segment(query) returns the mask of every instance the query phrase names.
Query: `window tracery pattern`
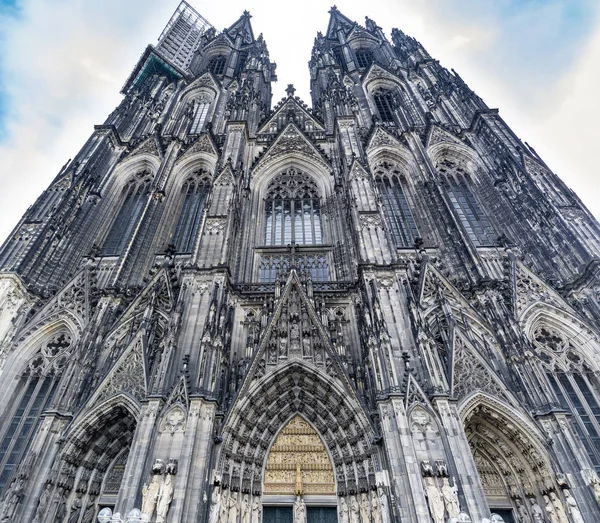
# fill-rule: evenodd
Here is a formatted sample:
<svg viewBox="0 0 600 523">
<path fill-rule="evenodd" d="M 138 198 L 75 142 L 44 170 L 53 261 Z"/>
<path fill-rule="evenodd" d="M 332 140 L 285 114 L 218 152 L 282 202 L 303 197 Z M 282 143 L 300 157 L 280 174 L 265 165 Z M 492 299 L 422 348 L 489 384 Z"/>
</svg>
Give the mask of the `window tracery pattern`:
<svg viewBox="0 0 600 523">
<path fill-rule="evenodd" d="M 0 429 L 0 491 L 1 493 L 25 454 L 41 420 L 41 415 L 50 404 L 54 395 L 72 344 L 71 336 L 67 333 L 61 332 L 51 337 L 41 346 L 40 350 L 28 364 L 22 376 L 19 384 L 4 414 L 4 422 Z"/>
<path fill-rule="evenodd" d="M 269 185 L 265 202 L 265 245 L 269 246 L 286 245 L 318 245 L 323 243 L 321 221 L 321 214 L 319 194 L 315 183 L 310 176 L 294 168 L 290 168 L 278 176 Z"/>
<path fill-rule="evenodd" d="M 411 247 L 418 236 L 418 232 L 414 218 L 407 201 L 402 185 L 403 176 L 395 166 L 386 162 L 382 162 L 375 170 L 375 179 L 382 201 L 386 220 L 391 232 L 394 242 L 397 247 Z"/>
<path fill-rule="evenodd" d="M 362 48 L 355 52 L 357 60 L 357 64 L 359 68 L 367 69 L 373 62 L 373 55 L 370 50 Z"/>
<path fill-rule="evenodd" d="M 469 176 L 462 168 L 450 160 L 444 159 L 437 167 L 438 171 L 445 176 L 444 183 L 445 191 L 458 218 L 465 231 L 475 246 L 490 246 L 495 245 L 497 236 L 490 223 L 488 218 L 482 210 L 472 191 Z"/>
<path fill-rule="evenodd" d="M 150 187 L 151 183 L 147 173 L 140 173 L 133 179 L 128 182 L 123 191 L 124 194 L 123 203 L 110 229 L 101 249 L 103 255 L 109 256 L 122 254 L 129 241 L 135 227 L 141 215 L 150 192 Z"/>
<path fill-rule="evenodd" d="M 226 63 L 226 57 L 220 55 L 213 58 L 209 62 L 209 70 L 215 75 L 220 75 L 224 74 Z"/>
<path fill-rule="evenodd" d="M 190 127 L 190 134 L 196 134 L 201 133 L 205 124 L 206 120 L 211 104 L 212 100 L 207 96 L 205 95 L 193 101 L 194 107 L 193 118 L 192 123 Z"/>
<path fill-rule="evenodd" d="M 175 230 L 172 242 L 178 253 L 192 253 L 195 241 L 202 220 L 203 210 L 210 188 L 210 178 L 206 176 L 202 177 L 194 176 L 185 181 L 182 191 L 184 199 L 179 218 Z"/>
<path fill-rule="evenodd" d="M 546 372 L 546 376 L 551 388 L 555 394 L 561 407 L 572 414 L 573 426 L 589 456 L 596 470 L 600 471 L 600 399 L 597 380 L 593 372 L 587 365 L 570 341 L 559 330 L 542 324 L 534 330 L 532 337 L 533 344 Z"/>
<path fill-rule="evenodd" d="M 394 95 L 391 91 L 382 89 L 377 91 L 373 95 L 373 99 L 381 121 L 385 123 L 394 123 L 395 98 Z"/>
<path fill-rule="evenodd" d="M 295 258 L 296 266 L 301 275 L 310 275 L 312 281 L 329 281 L 329 266 L 326 253 L 316 253 L 312 254 L 297 255 Z M 275 282 L 278 276 L 283 277 L 289 273 L 292 263 L 291 255 L 279 254 L 273 255 L 262 255 L 259 270 L 259 281 L 264 283 Z"/>
</svg>

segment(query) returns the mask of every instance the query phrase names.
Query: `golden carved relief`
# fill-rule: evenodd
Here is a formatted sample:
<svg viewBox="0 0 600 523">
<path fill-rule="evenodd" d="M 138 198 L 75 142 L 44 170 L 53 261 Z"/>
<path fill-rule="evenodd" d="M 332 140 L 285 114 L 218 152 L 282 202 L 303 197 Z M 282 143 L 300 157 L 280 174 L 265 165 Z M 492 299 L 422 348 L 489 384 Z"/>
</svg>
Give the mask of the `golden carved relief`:
<svg viewBox="0 0 600 523">
<path fill-rule="evenodd" d="M 264 494 L 335 494 L 334 474 L 332 465 L 323 443 L 316 431 L 304 420 L 300 416 L 296 416 L 282 429 L 271 448 L 267 461 L 265 475 Z"/>
</svg>

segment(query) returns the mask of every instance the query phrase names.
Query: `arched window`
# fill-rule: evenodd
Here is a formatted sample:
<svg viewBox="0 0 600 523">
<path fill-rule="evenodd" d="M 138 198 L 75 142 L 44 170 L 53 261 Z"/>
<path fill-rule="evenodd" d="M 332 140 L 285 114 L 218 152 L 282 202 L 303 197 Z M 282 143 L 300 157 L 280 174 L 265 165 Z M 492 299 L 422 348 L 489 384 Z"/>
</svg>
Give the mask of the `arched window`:
<svg viewBox="0 0 600 523">
<path fill-rule="evenodd" d="M 41 415 L 50 404 L 55 393 L 63 366 L 66 360 L 65 353 L 71 347 L 71 336 L 65 333 L 61 333 L 53 336 L 43 344 L 39 353 L 32 359 L 22 376 L 16 391 L 3 415 L 3 422 L 0 426 L 0 493 L 2 491 L 23 458 L 41 419 Z"/>
<path fill-rule="evenodd" d="M 449 160 L 444 160 L 438 167 L 438 171 L 446 176 L 445 181 L 445 189 L 452 206 L 465 231 L 475 246 L 490 246 L 495 245 L 497 236 L 486 215 L 482 210 L 472 191 L 469 178 L 465 171 Z"/>
<path fill-rule="evenodd" d="M 200 178 L 196 176 L 187 180 L 183 187 L 184 200 L 173 238 L 173 243 L 178 253 L 192 253 L 195 241 L 201 223 L 204 206 L 210 187 L 210 180 L 208 177 Z"/>
<path fill-rule="evenodd" d="M 387 224 L 390 229 L 394 242 L 397 247 L 412 247 L 416 238 L 418 237 L 418 232 L 415 221 L 407 201 L 402 185 L 402 174 L 390 164 L 383 162 L 375 171 L 376 181 L 382 201 Z"/>
<path fill-rule="evenodd" d="M 141 173 L 128 183 L 124 190 L 124 199 L 120 210 L 111 227 L 102 247 L 102 254 L 108 256 L 121 254 L 128 243 L 135 227 L 147 201 L 150 190 L 150 181 L 146 173 Z"/>
<path fill-rule="evenodd" d="M 197 134 L 201 132 L 204 126 L 211 104 L 211 99 L 207 96 L 203 96 L 198 99 L 194 101 L 194 114 L 191 126 L 190 127 L 190 134 Z"/>
<path fill-rule="evenodd" d="M 572 414 L 573 426 L 589 456 L 596 470 L 600 471 L 600 399 L 597 380 L 593 372 L 574 349 L 567 337 L 557 330 L 547 326 L 539 326 L 533 333 L 533 343 L 537 353 L 544 365 L 548 381 L 558 400 L 561 407 Z"/>
<path fill-rule="evenodd" d="M 364 69 L 369 68 L 373 61 L 373 56 L 370 50 L 366 49 L 359 49 L 355 51 L 357 62 L 358 67 Z"/>
<path fill-rule="evenodd" d="M 294 244 L 303 245 L 315 245 L 322 244 L 322 236 L 320 206 L 320 200 L 316 185 L 312 178 L 294 168 L 290 168 L 275 178 L 268 187 L 265 203 L 265 245 L 270 246 Z"/>
<path fill-rule="evenodd" d="M 392 92 L 388 90 L 379 90 L 373 94 L 373 99 L 381 120 L 383 122 L 390 123 L 394 123 L 394 109 L 395 105 L 394 96 Z"/>
<path fill-rule="evenodd" d="M 224 74 L 226 63 L 226 57 L 221 55 L 215 57 L 210 60 L 209 65 L 209 71 L 215 75 L 220 75 Z"/>
</svg>

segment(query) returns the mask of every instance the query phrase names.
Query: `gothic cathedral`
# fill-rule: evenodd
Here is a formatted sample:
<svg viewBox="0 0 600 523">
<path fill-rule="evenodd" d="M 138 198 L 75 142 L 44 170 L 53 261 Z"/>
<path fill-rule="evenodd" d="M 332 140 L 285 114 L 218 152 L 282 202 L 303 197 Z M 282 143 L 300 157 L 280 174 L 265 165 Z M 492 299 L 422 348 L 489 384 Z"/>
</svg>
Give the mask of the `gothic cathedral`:
<svg viewBox="0 0 600 523">
<path fill-rule="evenodd" d="M 597 523 L 600 517 L 600 227 L 581 201 L 458 75 L 445 69 L 414 39 L 394 28 L 390 42 L 373 19 L 360 26 L 332 7 L 326 33 L 317 33 L 309 63 L 311 104 L 301 101 L 290 84 L 286 96 L 272 107 L 271 84 L 278 78 L 262 35 L 254 36 L 248 12 L 220 33 L 183 1 L 156 44 L 148 46 L 122 89 L 122 101 L 26 213 L 0 250 L 0 521 L 31 523 L 153 522 L 162 523 L 444 523 L 448 522 Z"/>
</svg>

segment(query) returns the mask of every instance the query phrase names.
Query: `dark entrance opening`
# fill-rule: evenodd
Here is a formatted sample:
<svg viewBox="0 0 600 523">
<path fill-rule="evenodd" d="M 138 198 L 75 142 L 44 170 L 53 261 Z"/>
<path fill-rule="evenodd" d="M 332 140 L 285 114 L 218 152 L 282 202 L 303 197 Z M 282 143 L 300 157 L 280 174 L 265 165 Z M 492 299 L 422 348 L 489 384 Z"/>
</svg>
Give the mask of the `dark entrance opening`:
<svg viewBox="0 0 600 523">
<path fill-rule="evenodd" d="M 510 509 L 493 509 L 492 507 L 491 512 L 497 514 L 502 517 L 505 523 L 515 523 L 515 520 L 513 515 L 513 511 Z"/>
<path fill-rule="evenodd" d="M 264 506 L 263 509 L 263 523 L 293 523 L 293 508 L 290 506 Z"/>
<path fill-rule="evenodd" d="M 336 507 L 312 507 L 308 506 L 307 509 L 307 523 L 337 523 L 337 511 Z"/>
</svg>

